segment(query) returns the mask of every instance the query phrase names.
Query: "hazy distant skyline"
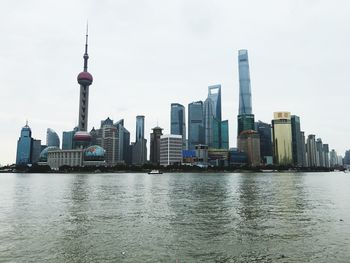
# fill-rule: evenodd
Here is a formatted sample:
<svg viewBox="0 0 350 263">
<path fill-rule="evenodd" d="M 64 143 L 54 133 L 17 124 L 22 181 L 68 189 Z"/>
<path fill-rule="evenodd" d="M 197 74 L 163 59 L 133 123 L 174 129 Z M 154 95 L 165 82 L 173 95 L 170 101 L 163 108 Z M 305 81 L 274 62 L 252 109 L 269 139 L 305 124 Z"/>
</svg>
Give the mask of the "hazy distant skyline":
<svg viewBox="0 0 350 263">
<path fill-rule="evenodd" d="M 314 134 L 342 155 L 350 146 L 350 123 L 347 118 L 349 97 L 350 39 L 348 32 L 350 28 L 350 2 L 343 0 L 338 1 L 312 0 L 223 1 L 189 0 L 169 1 L 165 0 L 115 1 L 15 1 L 3 0 L 0 11 L 0 79 L 1 95 L 0 130 L 2 149 L 0 153 L 0 164 L 15 163 L 17 140 L 27 119 L 32 130 L 33 137 L 46 143 L 46 128 L 53 128 L 62 139 L 62 131 L 70 130 L 77 125 L 79 96 L 79 85 L 76 79 L 83 66 L 84 40 L 86 21 L 89 20 L 89 72 L 95 77 L 90 89 L 89 116 L 88 130 L 100 126 L 100 120 L 109 117 L 115 121 L 125 118 L 125 126 L 131 133 L 131 140 L 135 138 L 136 115 L 145 115 L 145 136 L 149 144 L 149 133 L 157 124 L 164 129 L 164 133 L 170 133 L 170 103 L 180 103 L 186 107 L 186 116 L 188 103 L 206 99 L 208 85 L 222 84 L 222 119 L 229 119 L 230 147 L 236 146 L 239 83 L 238 78 L 238 49 L 248 49 L 249 55 L 253 111 L 255 119 L 270 123 L 275 111 L 288 111 L 301 117 L 301 127 L 305 134 Z"/>
</svg>

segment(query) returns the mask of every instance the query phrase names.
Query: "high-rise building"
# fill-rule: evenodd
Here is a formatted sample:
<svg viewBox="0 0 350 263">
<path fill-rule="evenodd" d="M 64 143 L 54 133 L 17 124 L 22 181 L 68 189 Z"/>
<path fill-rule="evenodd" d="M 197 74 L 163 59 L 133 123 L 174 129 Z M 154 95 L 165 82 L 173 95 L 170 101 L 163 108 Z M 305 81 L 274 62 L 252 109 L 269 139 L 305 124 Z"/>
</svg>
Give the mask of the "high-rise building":
<svg viewBox="0 0 350 263">
<path fill-rule="evenodd" d="M 203 112 L 204 118 L 204 140 L 206 145 L 208 145 L 208 147 L 212 147 L 213 141 L 213 101 L 209 98 L 207 98 L 204 103 L 204 114 Z"/>
<path fill-rule="evenodd" d="M 75 133 L 78 131 L 78 127 L 76 127 L 71 131 L 64 131 L 62 137 L 62 150 L 70 150 L 74 148 L 73 138 Z"/>
<path fill-rule="evenodd" d="M 320 139 L 319 137 L 316 141 L 316 166 L 319 167 L 325 167 L 324 158 L 323 145 L 321 137 Z"/>
<path fill-rule="evenodd" d="M 330 153 L 330 167 L 334 167 L 338 166 L 338 157 L 337 153 L 333 148 Z"/>
<path fill-rule="evenodd" d="M 258 133 L 256 131 L 252 130 L 247 130 L 249 131 L 243 131 L 238 137 L 238 145 L 237 145 L 239 150 L 247 154 L 248 159 L 248 163 L 252 166 L 256 166 L 260 165 L 261 160 L 260 151 L 261 150 L 260 145 L 260 137 Z"/>
<path fill-rule="evenodd" d="M 205 143 L 204 123 L 204 119 L 203 112 L 204 114 L 203 102 L 201 101 L 196 101 L 198 102 L 193 102 L 188 105 L 188 149 L 190 150 L 194 150 L 196 145 Z"/>
<path fill-rule="evenodd" d="M 182 136 L 183 144 L 183 149 L 186 149 L 186 123 L 185 112 L 185 108 L 183 105 L 176 103 L 172 103 L 171 106 L 171 122 L 170 126 L 171 134 L 176 135 L 180 135 Z"/>
<path fill-rule="evenodd" d="M 239 113 L 237 118 L 238 122 L 238 131 L 237 136 L 243 131 L 248 130 L 254 130 L 254 116 L 252 112 L 251 86 L 250 80 L 250 76 L 248 56 L 248 50 L 239 50 L 238 54 L 239 76 Z"/>
<path fill-rule="evenodd" d="M 162 135 L 160 139 L 160 165 L 165 166 L 177 164 L 181 164 L 182 162 L 182 136 L 180 135 L 175 135 L 171 134 L 169 135 Z"/>
<path fill-rule="evenodd" d="M 24 165 L 31 164 L 32 158 L 31 160 L 32 146 L 32 133 L 30 128 L 26 122 L 26 125 L 22 128 L 20 136 L 17 143 L 17 147 L 16 164 L 19 165 Z"/>
<path fill-rule="evenodd" d="M 303 167 L 303 152 L 302 139 L 300 125 L 300 117 L 292 114 L 291 118 L 292 138 L 292 140 L 293 162 L 295 166 Z"/>
<path fill-rule="evenodd" d="M 152 164 L 159 165 L 160 163 L 160 139 L 163 134 L 162 131 L 163 129 L 159 127 L 156 127 L 151 130 L 153 131 L 150 135 L 150 161 Z"/>
<path fill-rule="evenodd" d="M 238 54 L 239 76 L 239 85 L 240 89 L 239 96 L 239 115 L 253 114 L 252 111 L 251 87 L 250 78 L 250 74 L 248 56 L 248 51 L 246 50 L 239 50 Z"/>
<path fill-rule="evenodd" d="M 117 122 L 113 125 L 117 128 L 117 131 L 119 139 L 119 145 L 118 149 L 119 151 L 118 155 L 119 157 L 118 162 L 123 162 L 129 164 L 131 164 L 131 160 L 130 155 L 131 157 L 130 148 L 130 133 L 124 126 L 124 119 L 122 119 Z"/>
<path fill-rule="evenodd" d="M 145 117 L 140 115 L 136 117 L 136 140 L 134 144 L 132 144 L 132 164 L 135 165 L 142 165 L 146 163 L 147 159 L 147 146 L 146 148 L 147 141 L 144 137 L 144 133 Z"/>
<path fill-rule="evenodd" d="M 350 165 L 350 150 L 347 150 L 345 153 L 343 161 L 344 163 L 344 165 Z"/>
<path fill-rule="evenodd" d="M 38 163 L 40 159 L 41 147 L 41 140 L 32 139 L 32 151 L 31 149 L 32 162 L 33 164 Z"/>
<path fill-rule="evenodd" d="M 255 123 L 255 130 L 257 131 L 260 136 L 260 155 L 263 163 L 266 164 L 272 164 L 273 162 L 273 149 L 272 145 L 271 124 L 265 123 L 261 121 L 259 121 Z"/>
<path fill-rule="evenodd" d="M 78 127 L 79 131 L 87 131 L 88 120 L 89 92 L 89 86 L 93 83 L 93 79 L 92 75 L 88 72 L 88 61 L 89 57 L 88 52 L 88 32 L 86 32 L 86 36 L 85 51 L 83 58 L 84 58 L 84 67 L 83 71 L 79 74 L 77 78 L 78 82 L 80 85 L 80 90 L 79 111 L 79 122 Z"/>
<path fill-rule="evenodd" d="M 53 146 L 60 147 L 60 140 L 58 135 L 53 129 L 49 128 L 47 129 L 46 138 L 46 145 L 49 146 Z"/>
<path fill-rule="evenodd" d="M 209 148 L 214 149 L 228 149 L 229 147 L 228 124 L 228 120 L 222 121 L 221 102 L 221 85 L 214 85 L 208 87 L 208 98 L 205 100 L 203 109 L 204 131 L 204 142 Z"/>
<path fill-rule="evenodd" d="M 292 140 L 291 121 L 291 117 L 290 112 L 275 112 L 273 121 L 272 119 L 273 135 L 274 157 L 274 163 L 280 165 L 289 165 L 293 164 L 292 149 Z"/>
<path fill-rule="evenodd" d="M 301 147 L 302 151 L 301 149 L 302 155 L 302 167 L 308 167 L 308 164 L 306 156 L 306 148 L 305 135 L 304 131 L 301 131 Z"/>
<path fill-rule="evenodd" d="M 323 148 L 324 160 L 324 166 L 328 168 L 330 167 L 329 152 L 329 145 L 327 144 L 323 144 Z"/>
<path fill-rule="evenodd" d="M 141 115 L 137 115 L 139 116 L 136 116 L 136 140 L 135 140 L 136 142 L 140 140 L 145 138 L 144 135 L 145 119 L 145 117 Z"/>
<path fill-rule="evenodd" d="M 317 167 L 317 157 L 316 142 L 315 135 L 311 134 L 309 135 L 308 136 L 306 145 L 307 159 L 308 167 Z"/>
<path fill-rule="evenodd" d="M 113 124 L 113 120 L 109 118 L 105 119 L 107 120 L 101 121 L 101 126 L 99 130 L 96 130 L 97 136 L 97 145 L 101 147 L 105 150 L 105 155 L 104 155 L 106 163 L 109 166 L 113 166 L 117 164 L 120 160 L 119 151 L 119 135 L 117 127 L 116 128 Z"/>
<path fill-rule="evenodd" d="M 220 123 L 222 119 L 221 104 L 221 85 L 219 84 L 217 85 L 213 85 L 208 87 L 208 98 L 210 98 L 213 103 L 213 117 L 219 121 Z"/>
</svg>

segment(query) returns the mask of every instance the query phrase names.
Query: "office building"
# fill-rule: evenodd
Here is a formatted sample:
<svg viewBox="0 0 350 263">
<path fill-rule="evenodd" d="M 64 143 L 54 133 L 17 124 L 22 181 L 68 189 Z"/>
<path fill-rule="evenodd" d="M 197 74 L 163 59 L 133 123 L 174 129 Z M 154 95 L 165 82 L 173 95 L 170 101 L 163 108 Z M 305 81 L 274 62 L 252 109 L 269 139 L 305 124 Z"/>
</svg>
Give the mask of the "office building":
<svg viewBox="0 0 350 263">
<path fill-rule="evenodd" d="M 259 166 L 261 163 L 261 157 L 260 153 L 261 149 L 260 144 L 260 138 L 259 133 L 253 130 L 249 130 L 245 131 L 240 132 L 242 133 L 238 136 L 238 150 L 247 154 L 247 160 L 249 165 L 254 166 Z"/>
<path fill-rule="evenodd" d="M 41 140 L 32 139 L 31 156 L 32 161 L 31 159 L 32 164 L 38 163 L 40 158 L 41 148 L 42 148 L 41 145 Z"/>
<path fill-rule="evenodd" d="M 163 166 L 174 165 L 176 164 L 180 165 L 182 162 L 182 150 L 183 140 L 181 135 L 175 135 L 171 134 L 169 135 L 162 135 L 160 139 L 160 165 Z"/>
<path fill-rule="evenodd" d="M 317 157 L 316 142 L 315 135 L 311 134 L 309 134 L 307 140 L 306 145 L 307 159 L 308 167 L 317 167 L 318 165 L 317 161 Z"/>
<path fill-rule="evenodd" d="M 32 146 L 32 133 L 30 128 L 26 122 L 26 125 L 21 129 L 20 138 L 18 139 L 17 146 L 16 165 L 24 165 L 31 164 L 32 158 L 31 160 Z"/>
<path fill-rule="evenodd" d="M 320 139 L 319 137 L 316 141 L 316 166 L 319 167 L 325 167 L 324 158 L 323 145 L 321 137 Z"/>
<path fill-rule="evenodd" d="M 204 144 L 205 140 L 204 123 L 204 117 L 203 112 L 204 114 L 203 102 L 201 101 L 196 101 L 198 102 L 193 102 L 188 105 L 188 149 L 191 150 L 195 149 L 195 145 L 202 144 Z"/>
<path fill-rule="evenodd" d="M 260 137 L 260 154 L 261 160 L 263 164 L 272 164 L 273 162 L 273 156 L 272 137 L 272 133 L 271 135 L 272 129 L 271 124 L 265 123 L 261 121 L 259 121 L 255 123 L 255 129 L 258 133 Z"/>
<path fill-rule="evenodd" d="M 155 127 L 151 130 L 153 131 L 150 135 L 150 162 L 155 165 L 159 165 L 160 163 L 160 139 L 163 134 L 162 131 L 163 129 L 159 127 Z"/>
<path fill-rule="evenodd" d="M 273 135 L 274 157 L 274 163 L 278 165 L 293 165 L 292 148 L 292 140 L 291 121 L 291 117 L 290 112 L 274 112 L 274 118 L 272 121 Z"/>
<path fill-rule="evenodd" d="M 329 145 L 327 144 L 323 144 L 323 148 L 324 162 L 324 167 L 330 168 L 328 167 L 330 167 L 329 152 Z"/>
<path fill-rule="evenodd" d="M 78 129 L 77 127 L 70 131 L 64 131 L 62 135 L 62 150 L 68 150 L 73 149 L 74 144 L 73 141 L 74 134 L 78 131 Z"/>
<path fill-rule="evenodd" d="M 46 138 L 46 145 L 49 146 L 53 146 L 60 147 L 60 140 L 58 135 L 53 129 L 49 128 L 47 129 Z"/>
<path fill-rule="evenodd" d="M 339 165 L 338 162 L 338 160 L 339 162 L 337 153 L 333 148 L 330 153 L 330 167 L 332 167 L 333 168 L 338 166 Z"/>
<path fill-rule="evenodd" d="M 132 154 L 131 153 L 132 159 L 132 164 L 135 165 L 142 165 L 146 163 L 147 159 L 147 141 L 144 137 L 144 133 L 145 117 L 140 115 L 136 117 L 136 139 L 135 143 L 132 144 L 132 150 L 131 148 Z"/>
<path fill-rule="evenodd" d="M 302 151 L 301 149 L 302 155 L 302 167 L 308 167 L 308 165 L 306 153 L 306 146 L 305 135 L 304 131 L 301 131 L 301 147 Z"/>
<path fill-rule="evenodd" d="M 291 119 L 292 139 L 292 148 L 293 158 L 293 162 L 295 166 L 302 167 L 303 165 L 303 159 L 302 154 L 303 156 L 302 147 L 302 142 L 300 124 L 300 117 L 292 114 Z"/>
<path fill-rule="evenodd" d="M 185 112 L 185 108 L 183 105 L 176 103 L 172 103 L 171 106 L 171 122 L 170 126 L 171 134 L 177 135 L 181 135 L 183 140 L 183 149 L 186 149 L 186 123 Z"/>
<path fill-rule="evenodd" d="M 222 119 L 221 104 L 221 85 L 219 84 L 217 85 L 213 85 L 208 87 L 208 98 L 211 99 L 211 100 L 213 104 L 213 117 L 219 121 L 219 123 Z"/>
<path fill-rule="evenodd" d="M 131 160 L 130 137 L 130 133 L 124 126 L 124 119 L 122 119 L 117 122 L 113 124 L 117 129 L 119 140 L 118 155 L 119 159 L 117 161 L 121 163 L 131 164 Z"/>
<path fill-rule="evenodd" d="M 237 137 L 242 131 L 249 130 L 254 130 L 254 116 L 252 112 L 251 86 L 250 79 L 250 74 L 248 56 L 248 50 L 239 50 L 238 54 L 239 76 L 239 113 L 237 117 L 238 122 L 237 129 Z"/>
</svg>

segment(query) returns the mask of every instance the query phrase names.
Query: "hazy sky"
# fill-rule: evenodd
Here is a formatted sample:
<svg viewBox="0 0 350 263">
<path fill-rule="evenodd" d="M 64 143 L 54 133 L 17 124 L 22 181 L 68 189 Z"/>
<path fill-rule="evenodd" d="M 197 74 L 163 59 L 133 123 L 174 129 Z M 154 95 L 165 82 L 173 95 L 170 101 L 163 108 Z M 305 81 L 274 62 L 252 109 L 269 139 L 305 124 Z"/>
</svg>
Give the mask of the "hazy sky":
<svg viewBox="0 0 350 263">
<path fill-rule="evenodd" d="M 158 124 L 169 134 L 170 103 L 177 102 L 187 106 L 191 101 L 206 100 L 208 85 L 222 84 L 222 106 L 223 118 L 229 120 L 231 147 L 236 145 L 236 118 L 238 110 L 238 71 L 237 54 L 239 49 L 248 49 L 249 53 L 253 108 L 256 120 L 270 122 L 274 111 L 289 111 L 301 117 L 301 125 L 306 134 L 315 134 L 343 155 L 345 150 L 350 148 L 349 92 L 350 74 L 350 0 L 247 0 L 243 1 L 225 0 L 152 0 L 56 1 L 40 0 L 22 1 L 2 0 L 0 6 L 0 81 L 1 97 L 0 128 L 1 141 L 0 164 L 15 162 L 16 146 L 21 129 L 28 119 L 34 137 L 46 143 L 46 128 L 53 128 L 62 138 L 62 131 L 72 129 L 77 123 L 78 116 L 79 86 L 75 78 L 83 67 L 84 38 L 86 21 L 89 20 L 89 70 L 95 79 L 90 89 L 89 116 L 89 128 L 100 126 L 100 120 L 110 117 L 115 121 L 124 118 L 126 127 L 131 133 L 131 140 L 135 138 L 135 115 L 146 115 L 145 133 L 147 141 L 152 128 Z"/>
</svg>

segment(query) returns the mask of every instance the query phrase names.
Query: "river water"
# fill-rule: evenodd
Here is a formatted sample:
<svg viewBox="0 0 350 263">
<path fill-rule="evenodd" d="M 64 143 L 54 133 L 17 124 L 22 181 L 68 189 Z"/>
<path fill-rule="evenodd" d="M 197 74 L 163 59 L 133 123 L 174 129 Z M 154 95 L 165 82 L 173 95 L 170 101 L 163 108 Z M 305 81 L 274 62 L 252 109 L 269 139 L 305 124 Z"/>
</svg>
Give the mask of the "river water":
<svg viewBox="0 0 350 263">
<path fill-rule="evenodd" d="M 126 174 L 0 174 L 0 262 L 181 262 L 350 262 L 350 175 L 345 173 L 320 173 L 198 174 L 171 174 L 153 175 L 128 173 Z"/>
</svg>

